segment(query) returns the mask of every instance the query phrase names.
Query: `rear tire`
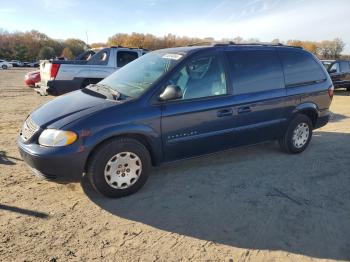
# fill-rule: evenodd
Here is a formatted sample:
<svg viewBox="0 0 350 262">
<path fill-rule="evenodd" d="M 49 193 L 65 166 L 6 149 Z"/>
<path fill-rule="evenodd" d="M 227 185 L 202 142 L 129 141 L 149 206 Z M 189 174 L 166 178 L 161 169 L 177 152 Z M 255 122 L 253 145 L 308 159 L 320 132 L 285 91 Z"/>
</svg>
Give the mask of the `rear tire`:
<svg viewBox="0 0 350 262">
<path fill-rule="evenodd" d="M 279 141 L 280 146 L 282 150 L 287 153 L 294 154 L 300 153 L 304 151 L 307 147 L 311 140 L 312 136 L 313 125 L 311 119 L 307 116 L 302 114 L 298 114 L 292 119 L 284 136 Z"/>
<path fill-rule="evenodd" d="M 87 171 L 87 175 L 90 182 L 96 191 L 108 197 L 117 198 L 126 196 L 135 193 L 144 185 L 147 180 L 151 166 L 151 160 L 150 155 L 146 147 L 137 140 L 128 138 L 118 138 L 103 143 L 93 154 L 89 161 Z"/>
</svg>

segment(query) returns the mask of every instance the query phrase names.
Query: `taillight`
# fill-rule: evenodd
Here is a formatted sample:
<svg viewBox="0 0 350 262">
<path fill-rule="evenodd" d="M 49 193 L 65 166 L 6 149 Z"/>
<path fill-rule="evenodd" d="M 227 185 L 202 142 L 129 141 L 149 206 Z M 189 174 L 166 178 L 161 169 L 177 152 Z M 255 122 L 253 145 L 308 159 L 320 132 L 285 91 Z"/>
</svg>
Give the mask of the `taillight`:
<svg viewBox="0 0 350 262">
<path fill-rule="evenodd" d="M 52 80 L 56 78 L 60 65 L 61 64 L 54 64 L 54 62 L 51 66 L 50 78 L 52 79 Z"/>
<path fill-rule="evenodd" d="M 334 86 L 333 85 L 329 87 L 328 90 L 328 94 L 330 98 L 333 98 L 334 92 Z"/>
</svg>

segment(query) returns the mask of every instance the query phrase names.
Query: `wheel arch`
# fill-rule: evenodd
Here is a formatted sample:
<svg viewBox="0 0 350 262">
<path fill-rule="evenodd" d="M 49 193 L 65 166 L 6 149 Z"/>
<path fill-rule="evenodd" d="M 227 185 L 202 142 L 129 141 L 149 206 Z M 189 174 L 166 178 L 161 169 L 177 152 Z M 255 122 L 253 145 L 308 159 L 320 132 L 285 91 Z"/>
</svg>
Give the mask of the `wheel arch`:
<svg viewBox="0 0 350 262">
<path fill-rule="evenodd" d="M 103 145 L 107 143 L 112 140 L 114 140 L 120 138 L 129 138 L 137 140 L 139 142 L 144 145 L 149 152 L 150 153 L 151 161 L 152 165 L 154 166 L 158 165 L 159 161 L 159 157 L 156 151 L 157 151 L 151 140 L 147 135 L 139 133 L 122 133 L 118 134 L 112 135 L 103 139 L 96 144 L 89 153 L 85 163 L 84 170 L 87 170 L 88 164 L 89 163 L 91 158 L 98 149 Z"/>
<path fill-rule="evenodd" d="M 293 117 L 298 114 L 303 114 L 307 116 L 311 119 L 313 126 L 315 127 L 317 121 L 318 115 L 318 108 L 316 104 L 309 102 L 308 103 L 304 103 L 297 106 L 293 111 Z"/>
</svg>

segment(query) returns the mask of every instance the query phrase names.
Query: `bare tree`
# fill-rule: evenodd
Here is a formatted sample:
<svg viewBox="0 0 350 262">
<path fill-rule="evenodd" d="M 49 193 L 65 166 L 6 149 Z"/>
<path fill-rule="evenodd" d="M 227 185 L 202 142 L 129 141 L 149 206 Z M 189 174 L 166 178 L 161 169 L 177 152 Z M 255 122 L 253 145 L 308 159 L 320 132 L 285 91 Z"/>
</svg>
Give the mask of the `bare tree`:
<svg viewBox="0 0 350 262">
<path fill-rule="evenodd" d="M 339 58 L 342 51 L 344 50 L 345 44 L 342 40 L 343 39 L 337 38 L 333 40 L 333 45 L 332 54 L 334 58 Z"/>
</svg>

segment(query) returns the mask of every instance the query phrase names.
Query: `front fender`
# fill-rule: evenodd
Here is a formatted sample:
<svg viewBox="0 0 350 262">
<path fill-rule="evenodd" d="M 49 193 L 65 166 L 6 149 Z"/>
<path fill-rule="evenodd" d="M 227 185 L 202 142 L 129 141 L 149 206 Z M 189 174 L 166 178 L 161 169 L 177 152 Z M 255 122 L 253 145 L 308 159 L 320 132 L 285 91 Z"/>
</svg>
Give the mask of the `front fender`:
<svg viewBox="0 0 350 262">
<path fill-rule="evenodd" d="M 140 136 L 145 139 L 150 147 L 152 156 L 155 164 L 161 163 L 162 155 L 161 135 L 157 131 L 153 129 L 149 126 L 138 124 L 129 124 L 127 125 L 116 125 L 101 129 L 94 132 L 89 133 L 89 130 L 85 135 L 81 136 L 85 149 L 89 151 L 89 155 L 92 150 L 105 141 L 114 137 L 123 136 Z"/>
</svg>

